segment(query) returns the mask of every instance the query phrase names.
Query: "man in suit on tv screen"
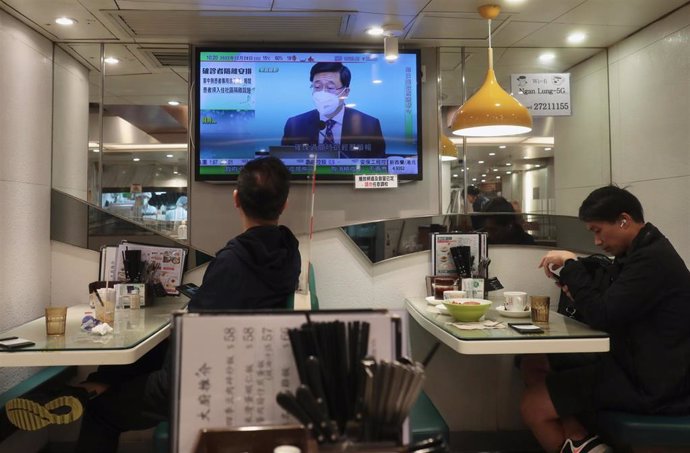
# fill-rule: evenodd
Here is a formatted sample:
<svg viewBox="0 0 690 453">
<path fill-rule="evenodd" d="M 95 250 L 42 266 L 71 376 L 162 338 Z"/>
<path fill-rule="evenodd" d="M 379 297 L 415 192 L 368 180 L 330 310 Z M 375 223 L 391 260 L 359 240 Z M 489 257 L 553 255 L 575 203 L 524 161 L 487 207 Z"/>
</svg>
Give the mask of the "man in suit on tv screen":
<svg viewBox="0 0 690 453">
<path fill-rule="evenodd" d="M 336 149 L 340 151 L 340 157 L 351 158 L 385 158 L 385 144 L 379 120 L 374 117 L 345 106 L 345 102 L 350 92 L 351 71 L 340 62 L 318 62 L 311 68 L 310 73 L 312 96 L 316 109 L 289 118 L 285 125 L 281 145 L 297 145 L 301 144 L 324 145 L 324 149 Z"/>
</svg>

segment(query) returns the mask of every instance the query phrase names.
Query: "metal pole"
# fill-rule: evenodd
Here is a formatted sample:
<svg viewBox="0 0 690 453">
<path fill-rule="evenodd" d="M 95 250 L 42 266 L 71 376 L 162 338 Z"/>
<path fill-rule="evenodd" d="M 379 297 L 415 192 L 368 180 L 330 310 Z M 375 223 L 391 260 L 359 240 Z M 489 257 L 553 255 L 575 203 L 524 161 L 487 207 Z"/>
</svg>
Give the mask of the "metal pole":
<svg viewBox="0 0 690 453">
<path fill-rule="evenodd" d="M 99 143 L 99 150 L 96 185 L 97 183 L 96 192 L 97 199 L 94 203 L 98 206 L 102 206 L 102 189 L 103 176 L 104 132 L 104 121 L 103 116 L 104 110 L 103 106 L 104 98 L 105 70 L 105 43 L 100 43 L 100 69 L 101 73 L 100 82 L 101 80 L 98 119 Z"/>
<path fill-rule="evenodd" d="M 466 136 L 462 136 L 462 148 L 463 170 L 463 192 L 464 196 L 463 205 L 463 214 L 468 214 L 468 198 L 467 200 L 468 192 L 468 176 L 469 178 L 467 167 L 467 140 Z M 466 54 L 465 46 L 461 46 L 461 83 L 462 103 L 465 104 L 467 96 L 466 91 L 465 66 Z"/>
</svg>

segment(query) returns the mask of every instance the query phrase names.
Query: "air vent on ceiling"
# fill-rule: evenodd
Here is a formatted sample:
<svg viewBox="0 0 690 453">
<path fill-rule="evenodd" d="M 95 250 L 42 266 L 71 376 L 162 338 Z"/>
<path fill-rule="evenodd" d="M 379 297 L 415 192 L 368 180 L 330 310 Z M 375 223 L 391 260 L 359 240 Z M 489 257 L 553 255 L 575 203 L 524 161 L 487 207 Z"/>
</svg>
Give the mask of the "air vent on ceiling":
<svg viewBox="0 0 690 453">
<path fill-rule="evenodd" d="M 151 56 L 158 62 L 161 67 L 184 67 L 188 66 L 189 58 L 189 54 L 187 50 L 183 49 L 172 49 L 168 50 L 154 50 L 150 51 Z"/>
</svg>

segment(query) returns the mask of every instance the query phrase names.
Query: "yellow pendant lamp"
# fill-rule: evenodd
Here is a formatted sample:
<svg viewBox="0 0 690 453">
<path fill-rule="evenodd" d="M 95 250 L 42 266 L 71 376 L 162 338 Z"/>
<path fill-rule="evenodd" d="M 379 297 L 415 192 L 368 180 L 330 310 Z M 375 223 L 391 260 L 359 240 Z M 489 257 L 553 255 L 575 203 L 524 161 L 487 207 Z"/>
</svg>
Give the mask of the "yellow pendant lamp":
<svg viewBox="0 0 690 453">
<path fill-rule="evenodd" d="M 454 143 L 445 134 L 441 133 L 439 137 L 439 142 L 441 153 L 440 153 L 442 161 L 446 161 L 457 160 L 458 156 L 457 149 Z"/>
<path fill-rule="evenodd" d="M 489 66 L 485 81 L 478 91 L 456 111 L 451 125 L 451 129 L 454 135 L 476 137 L 488 137 L 514 135 L 526 133 L 532 131 L 532 119 L 527 109 L 508 93 L 502 89 L 497 80 L 493 68 L 493 50 L 491 46 L 491 22 L 500 12 L 500 7 L 496 5 L 485 5 L 478 8 L 480 15 L 489 21 L 489 41 L 488 56 Z"/>
</svg>

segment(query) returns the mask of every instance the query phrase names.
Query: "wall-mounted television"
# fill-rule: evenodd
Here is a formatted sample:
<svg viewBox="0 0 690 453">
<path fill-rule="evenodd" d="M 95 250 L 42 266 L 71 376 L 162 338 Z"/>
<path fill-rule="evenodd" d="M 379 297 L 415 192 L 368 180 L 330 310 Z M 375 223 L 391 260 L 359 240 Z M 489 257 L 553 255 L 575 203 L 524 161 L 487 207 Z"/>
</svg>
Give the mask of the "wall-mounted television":
<svg viewBox="0 0 690 453">
<path fill-rule="evenodd" d="M 401 51 L 397 60 L 388 62 L 380 51 L 322 49 L 310 50 L 219 48 L 196 47 L 194 54 L 194 71 L 195 179 L 202 181 L 235 181 L 243 165 L 254 158 L 270 155 L 279 157 L 291 171 L 295 180 L 309 180 L 316 162 L 317 180 L 352 181 L 355 174 L 397 174 L 399 180 L 418 180 L 422 178 L 422 154 L 420 122 L 420 51 Z"/>
</svg>

